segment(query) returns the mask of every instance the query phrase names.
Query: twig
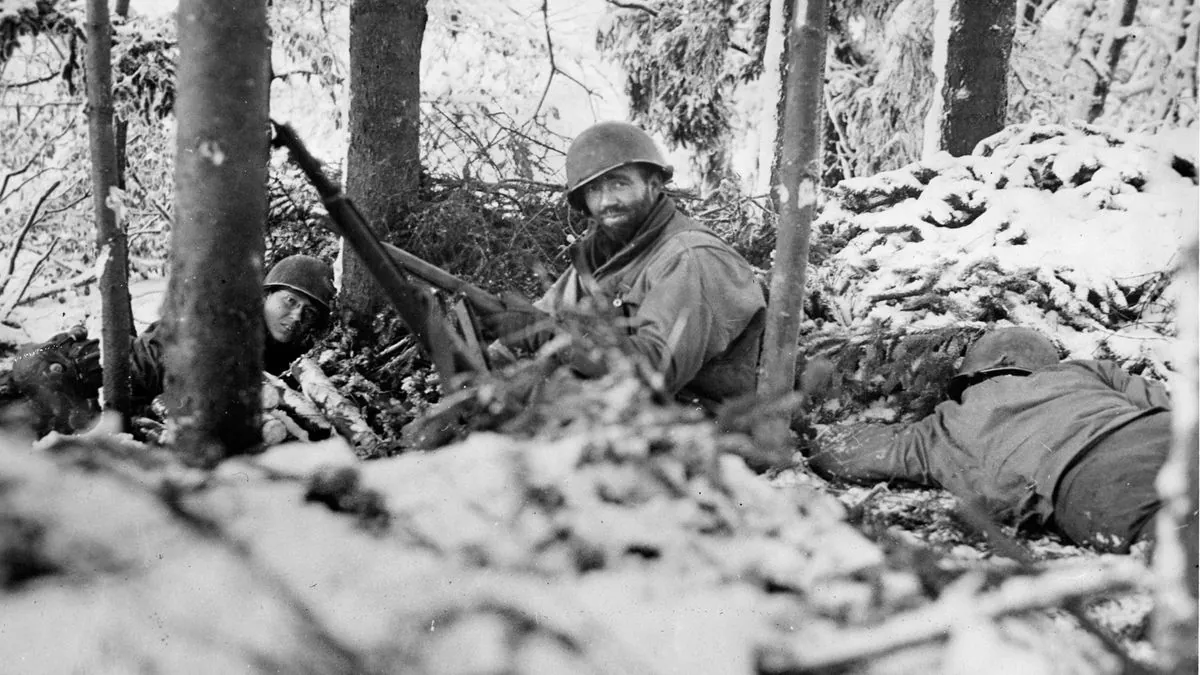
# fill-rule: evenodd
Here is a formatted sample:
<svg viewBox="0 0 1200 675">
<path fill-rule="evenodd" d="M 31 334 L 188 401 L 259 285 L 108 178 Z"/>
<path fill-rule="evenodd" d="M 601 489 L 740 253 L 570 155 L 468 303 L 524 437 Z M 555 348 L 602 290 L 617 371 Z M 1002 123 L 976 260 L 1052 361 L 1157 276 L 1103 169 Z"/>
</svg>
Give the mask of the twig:
<svg viewBox="0 0 1200 675">
<path fill-rule="evenodd" d="M 548 0 L 542 0 L 541 9 L 542 16 L 550 68 L 550 71 L 544 88 L 530 119 L 535 119 L 545 101 L 553 81 L 555 75 L 558 70 L 555 59 L 554 52 L 554 46 L 550 31 L 548 12 Z"/>
<path fill-rule="evenodd" d="M 74 128 L 75 122 L 70 122 L 63 131 L 52 138 L 46 139 L 39 148 L 32 152 L 28 161 L 22 168 L 6 174 L 2 182 L 0 182 L 0 202 L 12 195 L 6 192 L 10 180 L 15 177 L 23 174 L 33 165 L 40 155 L 42 150 L 59 140 Z M 37 172 L 34 177 L 45 172 L 45 170 Z M 20 190 L 20 186 L 11 193 L 14 194 Z M 34 115 L 35 119 L 40 113 L 40 105 L 38 112 Z M 29 181 L 25 181 L 21 187 L 22 187 Z"/>
<path fill-rule="evenodd" d="M 952 633 L 964 620 L 962 599 L 955 596 L 921 609 L 903 613 L 876 627 L 847 631 L 837 640 L 818 643 L 808 640 L 771 645 L 762 656 L 760 671 L 770 673 L 795 673 L 819 670 L 859 661 L 942 638 Z M 1028 611 L 1053 607 L 1073 599 L 1114 592 L 1122 592 L 1147 587 L 1151 581 L 1147 569 L 1128 558 L 1116 558 L 1097 568 L 1096 561 L 1090 561 L 1081 569 L 1074 566 L 1053 570 L 1035 578 L 1013 578 L 994 591 L 977 595 L 969 605 L 971 616 L 992 619 Z"/>
<path fill-rule="evenodd" d="M 643 4 L 630 2 L 624 2 L 620 0 L 607 0 L 608 4 L 609 4 L 622 9 L 631 9 L 645 12 L 656 18 L 659 16 L 658 11 Z"/>
<path fill-rule="evenodd" d="M 9 183 L 11 179 L 26 172 L 33 164 L 38 154 L 34 152 L 24 166 L 5 175 L 4 179 L 0 184 L 0 196 L 5 195 Z"/>
<path fill-rule="evenodd" d="M 840 144 L 844 146 L 848 154 L 853 156 L 855 151 L 850 145 L 846 135 L 844 125 L 839 122 L 837 112 L 835 108 L 828 88 L 824 88 L 824 96 L 826 113 L 837 134 Z M 844 177 L 849 178 L 853 176 L 853 170 L 845 156 L 841 153 L 838 153 L 838 159 L 842 169 Z"/>
<path fill-rule="evenodd" d="M 20 302 L 24 294 L 28 289 L 30 283 L 46 260 L 51 256 L 59 241 L 56 236 L 52 241 L 46 252 L 39 258 L 26 274 L 23 281 L 18 288 L 0 308 L 0 320 L 5 319 Z"/>
<path fill-rule="evenodd" d="M 94 282 L 97 278 L 97 274 L 93 271 L 53 285 L 45 288 L 38 292 L 24 297 L 15 304 L 22 305 L 30 304 L 44 298 L 52 296 L 70 289 L 79 286 Z"/>
<path fill-rule="evenodd" d="M 56 181 L 36 202 L 25 223 L 17 235 L 12 246 L 7 263 L 5 279 L 0 285 L 0 292 L 2 292 L 7 280 L 14 273 L 17 257 L 23 245 L 25 238 L 30 230 L 38 221 L 39 212 L 45 201 L 60 185 L 62 181 Z"/>
<path fill-rule="evenodd" d="M 7 84 L 5 86 L 9 88 L 20 88 L 42 83 L 56 79 L 60 77 L 60 73 L 54 72 L 39 78 L 32 79 L 27 81 Z"/>
<path fill-rule="evenodd" d="M 173 225 L 173 219 L 161 204 L 156 200 L 150 197 L 150 192 L 138 178 L 136 173 L 132 169 L 128 169 L 128 176 L 136 183 L 146 191 L 147 199 L 155 209 L 164 219 L 169 225 Z"/>
<path fill-rule="evenodd" d="M 47 216 L 63 212 L 68 210 L 91 197 L 90 190 L 87 190 L 79 197 L 59 207 L 51 209 L 47 209 L 43 215 Z"/>
</svg>

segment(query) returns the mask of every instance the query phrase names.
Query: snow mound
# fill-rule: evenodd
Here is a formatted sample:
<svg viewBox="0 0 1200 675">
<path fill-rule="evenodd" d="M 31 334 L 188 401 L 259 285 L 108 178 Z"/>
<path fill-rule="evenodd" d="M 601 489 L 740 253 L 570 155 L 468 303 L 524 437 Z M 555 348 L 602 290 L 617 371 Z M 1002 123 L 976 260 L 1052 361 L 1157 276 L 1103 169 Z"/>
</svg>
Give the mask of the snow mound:
<svg viewBox="0 0 1200 675">
<path fill-rule="evenodd" d="M 917 333 L 954 327 L 981 329 L 1014 323 L 1039 329 L 1059 342 L 1067 358 L 1110 358 L 1147 375 L 1167 377 L 1175 327 L 1171 285 L 1183 246 L 1197 233 L 1196 130 L 1175 130 L 1159 137 L 1125 136 L 1083 124 L 1014 126 L 981 142 L 972 156 L 954 158 L 944 153 L 893 171 L 841 182 L 814 227 L 814 262 L 809 283 L 811 314 L 821 326 L 857 332 Z"/>
</svg>

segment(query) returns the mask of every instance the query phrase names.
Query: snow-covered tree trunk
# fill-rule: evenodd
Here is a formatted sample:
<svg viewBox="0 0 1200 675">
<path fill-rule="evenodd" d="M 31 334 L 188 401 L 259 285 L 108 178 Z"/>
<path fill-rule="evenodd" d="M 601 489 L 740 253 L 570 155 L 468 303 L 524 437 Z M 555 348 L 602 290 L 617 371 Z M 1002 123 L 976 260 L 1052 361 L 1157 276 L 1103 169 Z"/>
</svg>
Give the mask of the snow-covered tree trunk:
<svg viewBox="0 0 1200 675">
<path fill-rule="evenodd" d="M 784 18 L 788 0 L 769 0 L 769 25 L 764 52 L 763 72 L 756 84 L 760 93 L 760 107 L 757 126 L 750 132 L 755 136 L 757 143 L 755 166 L 751 186 L 751 194 L 757 195 L 767 193 L 772 185 L 773 171 L 777 165 L 778 137 L 783 97 L 781 62 L 784 54 L 787 31 Z"/>
<path fill-rule="evenodd" d="M 164 317 L 166 402 L 177 433 L 177 444 L 192 464 L 213 465 L 225 455 L 246 451 L 258 443 L 264 333 L 262 290 L 268 149 L 269 35 L 265 0 L 182 0 L 177 11 L 180 52 L 177 101 L 176 220 L 171 243 L 172 262 Z"/>
<path fill-rule="evenodd" d="M 1001 130 L 1004 126 L 1007 104 L 1007 84 L 1017 8 L 1015 0 L 935 0 L 933 71 L 936 79 L 932 102 L 925 123 L 923 155 L 927 157 L 943 149 L 955 157 L 970 154 L 979 141 Z"/>
<path fill-rule="evenodd" d="M 1197 523 L 1198 493 L 1198 449 L 1200 445 L 1200 361 L 1197 350 L 1200 339 L 1200 325 L 1197 263 L 1198 249 L 1194 242 L 1185 253 L 1186 267 L 1179 282 L 1182 292 L 1179 298 L 1178 380 L 1172 394 L 1173 419 L 1175 435 L 1171 453 L 1158 478 L 1157 482 L 1163 505 L 1158 517 L 1154 563 L 1158 585 L 1155 606 L 1155 640 L 1165 661 L 1165 673 L 1197 673 L 1197 577 L 1200 534 Z"/>
<path fill-rule="evenodd" d="M 1124 46 L 1130 36 L 1129 29 L 1135 17 L 1138 4 L 1136 0 L 1112 0 L 1109 12 L 1110 24 L 1098 49 L 1093 58 L 1088 61 L 1094 71 L 1096 79 L 1090 97 L 1085 100 L 1086 108 L 1082 116 L 1089 122 L 1093 122 L 1103 113 L 1108 95 L 1111 89 Z"/>
<path fill-rule="evenodd" d="M 118 194 L 113 190 L 119 186 L 118 162 L 114 136 L 111 76 L 111 49 L 112 33 L 106 0 L 89 0 L 86 7 L 87 45 L 86 57 L 88 108 L 93 207 L 96 226 L 102 318 L 103 390 L 105 407 L 127 416 L 130 411 L 130 384 L 129 343 L 132 330 L 132 316 L 128 286 L 126 236 L 115 209 Z"/>
<path fill-rule="evenodd" d="M 389 229 L 403 222 L 418 189 L 420 169 L 419 131 L 420 70 L 421 48 L 427 17 L 426 0 L 353 0 L 350 16 L 350 143 L 347 162 L 347 190 L 380 237 L 386 240 Z M 344 250 L 340 303 L 351 324 L 362 330 L 369 330 L 373 316 L 382 307 L 383 297 L 373 278 L 359 257 L 350 250 Z"/>
<path fill-rule="evenodd" d="M 778 136 L 780 140 L 778 182 L 773 189 L 780 208 L 775 261 L 772 272 L 764 340 L 760 359 L 758 395 L 764 401 L 778 400 L 793 390 L 809 248 L 809 235 L 821 179 L 821 131 L 823 127 L 822 105 L 827 33 L 827 0 L 793 0 L 788 23 L 788 42 L 782 77 L 785 95 L 782 123 Z"/>
</svg>

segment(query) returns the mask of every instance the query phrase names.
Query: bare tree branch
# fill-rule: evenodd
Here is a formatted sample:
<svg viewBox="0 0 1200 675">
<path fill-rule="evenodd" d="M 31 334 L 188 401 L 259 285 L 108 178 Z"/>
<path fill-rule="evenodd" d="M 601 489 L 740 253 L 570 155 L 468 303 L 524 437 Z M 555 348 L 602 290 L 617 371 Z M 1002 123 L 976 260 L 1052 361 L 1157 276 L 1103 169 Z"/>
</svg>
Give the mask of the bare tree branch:
<svg viewBox="0 0 1200 675">
<path fill-rule="evenodd" d="M 640 3 L 628 2 L 621 0 L 607 0 L 608 4 L 609 4 L 622 9 L 628 9 L 645 12 L 656 18 L 659 16 L 659 12 L 656 10 L 650 7 Z"/>
<path fill-rule="evenodd" d="M 53 80 L 59 78 L 59 73 L 51 73 L 45 76 L 22 82 L 15 83 L 11 83 L 4 85 L 8 88 L 21 88 L 31 86 Z"/>
<path fill-rule="evenodd" d="M 96 281 L 97 275 L 95 270 L 55 284 L 22 298 L 15 304 L 20 305 L 26 305 L 48 297 L 50 297 L 75 287 L 85 285 Z"/>
<path fill-rule="evenodd" d="M 17 286 L 17 290 L 9 295 L 9 300 L 5 301 L 0 307 L 0 320 L 7 318 L 14 308 L 21 302 L 22 298 L 28 289 L 31 282 L 47 259 L 52 255 L 59 241 L 59 237 L 55 237 L 46 251 L 25 274 L 22 282 Z"/>
<path fill-rule="evenodd" d="M 55 181 L 46 192 L 42 194 L 35 204 L 21 229 L 16 236 L 7 262 L 5 279 L 0 286 L 1 293 L 4 285 L 14 272 L 16 263 L 16 259 L 23 245 L 25 237 L 30 230 L 39 220 L 39 213 L 45 201 L 60 185 L 61 181 Z"/>
<path fill-rule="evenodd" d="M 538 102 L 531 116 L 531 120 L 535 119 L 545 101 L 553 81 L 555 75 L 558 71 L 554 53 L 554 46 L 550 31 L 548 12 L 548 0 L 542 0 L 540 11 L 542 15 L 548 56 L 549 60 L 550 68 L 549 74 L 543 90 Z"/>
</svg>

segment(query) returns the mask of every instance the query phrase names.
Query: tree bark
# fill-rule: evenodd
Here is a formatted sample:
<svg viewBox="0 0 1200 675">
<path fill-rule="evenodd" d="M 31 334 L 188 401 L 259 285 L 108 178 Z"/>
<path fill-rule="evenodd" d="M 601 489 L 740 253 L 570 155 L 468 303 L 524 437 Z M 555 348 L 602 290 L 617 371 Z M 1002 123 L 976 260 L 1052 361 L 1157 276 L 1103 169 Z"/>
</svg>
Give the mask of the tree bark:
<svg viewBox="0 0 1200 675">
<path fill-rule="evenodd" d="M 128 121 L 123 118 L 117 118 L 115 122 L 115 147 L 117 170 L 117 184 L 123 191 L 126 187 L 125 179 L 128 157 L 127 153 Z M 128 18 L 130 0 L 116 0 L 113 6 L 113 14 L 124 19 Z"/>
<path fill-rule="evenodd" d="M 778 85 L 774 87 L 777 94 L 773 101 L 770 122 L 776 126 L 771 136 L 770 161 L 766 174 L 769 182 L 768 186 L 775 212 L 781 215 L 784 205 L 780 198 L 780 192 L 774 187 L 781 184 L 783 179 L 781 175 L 785 145 L 784 134 L 788 87 L 786 77 L 789 70 L 794 46 L 790 39 L 793 14 L 795 10 L 795 3 L 790 0 L 772 0 L 770 5 L 769 42 L 776 36 L 780 43 L 775 54 L 767 54 L 767 65 L 776 68 L 772 78 Z M 768 75 L 764 67 L 764 78 Z"/>
<path fill-rule="evenodd" d="M 821 176 L 821 132 L 823 125 L 822 107 L 827 33 L 827 0 L 792 0 L 783 75 L 784 106 L 780 139 L 778 181 L 774 189 L 776 202 L 780 205 L 775 261 L 770 284 L 770 295 L 759 372 L 758 395 L 764 401 L 781 399 L 793 390 L 809 248 L 809 237 Z M 782 438 L 788 420 L 780 419 L 771 437 Z"/>
<path fill-rule="evenodd" d="M 119 182 L 114 134 L 111 77 L 111 47 L 112 33 L 106 0 L 89 0 L 87 4 L 87 47 L 86 56 L 89 134 L 92 172 L 92 191 L 98 253 L 97 259 L 101 261 L 100 284 L 102 312 L 103 397 L 105 407 L 119 412 L 126 421 L 130 412 L 130 372 L 129 359 L 132 316 L 128 286 L 128 259 L 125 232 L 109 202 L 119 195 L 113 189 L 119 187 Z"/>
<path fill-rule="evenodd" d="M 927 157 L 943 149 L 955 157 L 969 155 L 979 141 L 1001 130 L 1005 125 L 1007 104 L 1007 84 L 1017 8 L 1015 0 L 937 0 L 935 6 L 933 67 L 936 79 L 932 105 L 926 120 L 923 155 Z"/>
<path fill-rule="evenodd" d="M 1178 301 L 1179 323 L 1177 350 L 1179 367 L 1178 379 L 1172 395 L 1174 441 L 1171 453 L 1156 482 L 1163 502 L 1156 525 L 1156 545 L 1154 559 L 1157 587 L 1155 602 L 1154 639 L 1164 660 L 1164 673 L 1197 673 L 1197 576 L 1200 535 L 1197 520 L 1198 498 L 1198 448 L 1200 444 L 1200 358 L 1196 349 L 1200 336 L 1198 254 L 1197 245 L 1194 240 L 1185 253 L 1186 264 L 1179 281 L 1182 293 Z"/>
<path fill-rule="evenodd" d="M 258 443 L 264 336 L 262 292 L 268 146 L 269 34 L 265 0 L 182 0 L 178 9 L 180 60 L 178 73 L 176 191 L 177 216 L 172 238 L 172 261 L 164 320 L 166 405 L 177 428 L 177 444 L 191 463 L 209 467 L 227 455 L 246 451 Z"/>
<path fill-rule="evenodd" d="M 422 41 L 427 18 L 426 0 L 353 0 L 350 15 L 350 143 L 347 162 L 347 192 L 370 221 L 371 226 L 386 242 L 393 228 L 402 224 L 416 197 L 420 175 L 419 130 L 420 62 Z M 374 315 L 383 307 L 383 297 L 359 256 L 344 248 L 340 302 L 348 324 L 368 332 Z"/>
<path fill-rule="evenodd" d="M 1103 113 L 1108 95 L 1110 91 L 1123 48 L 1128 39 L 1127 29 L 1132 25 L 1137 9 L 1137 0 L 1112 0 L 1111 14 L 1112 24 L 1096 54 L 1094 66 L 1103 69 L 1096 71 L 1096 79 L 1084 118 L 1090 123 L 1095 121 Z"/>
</svg>

